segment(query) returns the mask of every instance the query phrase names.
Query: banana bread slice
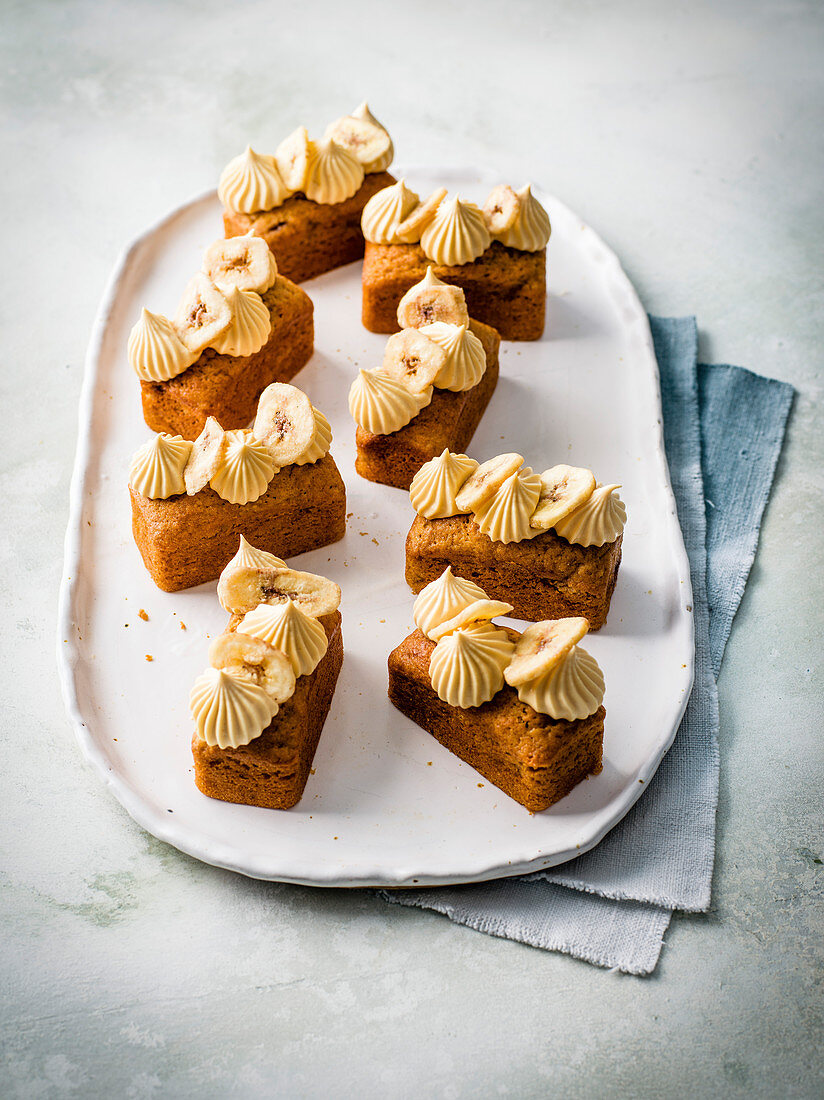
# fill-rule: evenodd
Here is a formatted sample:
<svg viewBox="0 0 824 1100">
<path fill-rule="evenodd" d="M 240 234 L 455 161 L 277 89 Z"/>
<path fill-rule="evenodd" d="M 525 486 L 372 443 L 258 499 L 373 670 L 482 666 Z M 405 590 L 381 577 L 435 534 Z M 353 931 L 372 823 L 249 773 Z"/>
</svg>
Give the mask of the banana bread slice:
<svg viewBox="0 0 824 1100">
<path fill-rule="evenodd" d="M 272 382 L 288 382 L 312 357 L 314 340 L 313 303 L 307 294 L 288 279 L 279 274 L 272 287 L 260 295 L 270 311 L 271 330 L 268 340 L 258 352 L 248 356 L 230 356 L 208 347 L 193 365 L 176 377 L 162 382 L 140 381 L 144 420 L 150 428 L 193 440 L 200 434 L 209 415 L 214 416 L 225 430 L 245 427 L 254 418 L 260 393 Z"/>
<path fill-rule="evenodd" d="M 468 709 L 452 706 L 440 699 L 430 683 L 429 661 L 436 644 L 418 630 L 407 637 L 389 656 L 389 697 L 394 706 L 505 793 L 532 812 L 541 812 L 565 796 L 582 780 L 601 771 L 605 712 L 604 706 L 585 719 L 570 721 L 552 719 L 521 702 L 515 689 L 505 685 L 490 701 Z"/>
<path fill-rule="evenodd" d="M 255 546 L 285 559 L 337 541 L 345 535 L 346 494 L 343 480 L 330 453 L 312 464 L 286 466 L 273 476 L 264 495 L 244 505 L 229 503 L 208 486 L 191 496 L 180 494 L 164 499 L 149 499 L 130 487 L 133 536 L 146 566 L 157 586 L 165 591 L 176 591 L 216 579 L 236 552 L 241 533 Z"/>
<path fill-rule="evenodd" d="M 446 449 L 460 453 L 465 451 L 495 390 L 498 381 L 500 337 L 496 329 L 471 319 L 469 328 L 482 341 L 488 365 L 480 381 L 469 390 L 458 392 L 435 388 L 430 405 L 423 408 L 406 426 L 388 435 L 373 434 L 358 425 L 356 431 L 356 472 L 365 479 L 407 490 L 419 467 Z"/>
<path fill-rule="evenodd" d="M 297 678 L 294 694 L 280 708 L 270 724 L 259 737 L 241 747 L 221 749 L 193 736 L 192 747 L 196 785 L 202 793 L 218 800 L 273 809 L 287 809 L 295 805 L 303 795 L 323 727 L 329 711 L 343 660 L 343 642 L 340 611 L 318 618 L 327 635 L 328 647 L 326 653 L 312 673 Z M 238 624 L 234 619 L 231 629 Z"/>
</svg>

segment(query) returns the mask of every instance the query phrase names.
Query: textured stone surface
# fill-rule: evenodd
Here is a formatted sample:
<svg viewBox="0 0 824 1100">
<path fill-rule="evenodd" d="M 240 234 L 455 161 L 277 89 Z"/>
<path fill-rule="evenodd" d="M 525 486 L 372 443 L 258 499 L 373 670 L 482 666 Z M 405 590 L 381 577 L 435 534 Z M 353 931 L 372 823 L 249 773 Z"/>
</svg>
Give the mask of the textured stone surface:
<svg viewBox="0 0 824 1100">
<path fill-rule="evenodd" d="M 821 1094 L 821 877 L 821 564 L 822 435 L 812 413 L 821 400 L 822 106 L 824 23 L 819 4 L 694 3 L 685 7 L 629 2 L 386 5 L 245 3 L 17 2 L 4 7 L 0 108 L 8 156 L 0 184 L 6 211 L 3 380 L 8 418 L 2 461 L 3 751 L 2 1095 L 10 1097 L 438 1096 L 816 1096 Z M 641 981 L 472 932 L 433 914 L 387 906 L 367 892 L 325 891 L 254 882 L 198 864 L 144 834 L 110 797 L 78 753 L 63 711 L 52 658 L 56 594 L 85 343 L 105 281 L 121 246 L 172 206 L 204 188 L 247 140 L 266 148 L 303 120 L 316 130 L 367 95 L 405 162 L 495 163 L 504 179 L 536 178 L 572 206 L 614 246 L 651 312 L 699 315 L 704 360 L 733 362 L 792 381 L 800 391 L 752 579 L 732 635 L 720 683 L 722 782 L 714 908 L 708 917 L 674 919 L 656 976 Z"/>
</svg>

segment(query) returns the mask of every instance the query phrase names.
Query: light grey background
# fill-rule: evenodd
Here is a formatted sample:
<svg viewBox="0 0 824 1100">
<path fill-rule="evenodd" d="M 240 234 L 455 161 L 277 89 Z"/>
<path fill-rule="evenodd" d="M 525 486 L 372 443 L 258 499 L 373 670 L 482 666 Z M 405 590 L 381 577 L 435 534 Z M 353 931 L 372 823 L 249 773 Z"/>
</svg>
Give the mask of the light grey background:
<svg viewBox="0 0 824 1100">
<path fill-rule="evenodd" d="M 821 366 L 824 11 L 819 3 L 435 2 L 35 2 L 5 1 L 2 12 L 3 224 L 2 375 L 6 429 L 0 464 L 4 697 L 1 716 L 3 1095 L 13 1097 L 434 1096 L 804 1096 L 821 1095 L 821 528 L 822 497 Z M 800 392 L 751 582 L 735 626 L 720 682 L 722 781 L 714 909 L 708 917 L 674 919 L 656 976 L 642 981 L 473 932 L 432 914 L 387 906 L 368 892 L 325 891 L 256 883 L 198 864 L 144 835 L 109 796 L 77 751 L 61 704 L 53 658 L 55 607 L 85 344 L 105 280 L 121 246 L 168 209 L 207 186 L 247 140 L 269 149 L 300 121 L 315 130 L 365 97 L 390 128 L 400 160 L 492 165 L 513 182 L 533 177 L 565 200 L 616 249 L 650 312 L 698 315 L 704 360 L 737 363 L 792 382 Z"/>
</svg>

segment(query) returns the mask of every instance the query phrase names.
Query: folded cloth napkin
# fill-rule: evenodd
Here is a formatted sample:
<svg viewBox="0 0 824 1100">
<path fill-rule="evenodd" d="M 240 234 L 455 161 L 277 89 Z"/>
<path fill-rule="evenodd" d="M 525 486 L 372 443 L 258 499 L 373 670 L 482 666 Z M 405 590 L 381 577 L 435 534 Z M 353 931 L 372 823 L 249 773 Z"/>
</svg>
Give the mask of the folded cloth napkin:
<svg viewBox="0 0 824 1100">
<path fill-rule="evenodd" d="M 389 903 L 432 909 L 479 931 L 562 952 L 596 964 L 643 976 L 654 971 L 673 910 L 706 911 L 710 902 L 719 766 L 717 677 L 729 633 L 754 558 L 762 516 L 769 495 L 794 393 L 792 386 L 731 366 L 698 365 L 695 318 L 649 318 L 661 377 L 665 446 L 678 512 L 691 567 L 696 651 L 695 681 L 689 704 L 673 745 L 642 798 L 595 849 L 559 867 L 527 876 L 473 885 L 381 893 Z"/>
</svg>

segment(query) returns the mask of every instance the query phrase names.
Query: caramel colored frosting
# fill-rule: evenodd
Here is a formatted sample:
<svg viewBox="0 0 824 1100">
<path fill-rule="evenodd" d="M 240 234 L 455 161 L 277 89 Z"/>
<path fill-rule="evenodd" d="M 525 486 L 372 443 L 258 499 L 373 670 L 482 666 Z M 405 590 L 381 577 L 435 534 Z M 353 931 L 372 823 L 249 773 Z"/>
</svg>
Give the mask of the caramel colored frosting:
<svg viewBox="0 0 824 1100">
<path fill-rule="evenodd" d="M 274 157 L 257 153 L 248 145 L 245 152 L 231 160 L 221 174 L 218 186 L 218 196 L 226 207 L 240 213 L 250 213 L 269 210 L 282 204 L 290 194 L 280 174 Z"/>
<path fill-rule="evenodd" d="M 247 541 L 244 536 L 240 535 L 239 549 L 224 569 L 224 572 L 248 568 L 256 569 L 288 569 L 287 563 L 282 559 L 266 551 L 257 548 Z"/>
<path fill-rule="evenodd" d="M 551 232 L 550 220 L 545 210 L 531 192 L 531 185 L 527 184 L 520 190 L 516 192 L 518 199 L 518 211 L 512 226 L 497 235 L 496 239 L 506 246 L 519 250 L 532 252 L 541 250 L 547 245 Z"/>
<path fill-rule="evenodd" d="M 228 327 L 215 339 L 213 346 L 218 353 L 236 356 L 249 356 L 259 351 L 267 343 L 271 330 L 271 316 L 269 310 L 258 293 L 233 287 L 226 292 L 225 296 L 232 312 L 232 319 Z"/>
<path fill-rule="evenodd" d="M 508 477 L 487 502 L 479 506 L 474 515 L 474 520 L 481 532 L 488 535 L 490 539 L 504 543 L 518 542 L 535 536 L 538 532 L 530 527 L 530 518 L 537 502 L 541 488 L 540 478 L 533 474 L 530 467 L 524 467 Z"/>
<path fill-rule="evenodd" d="M 486 355 L 482 342 L 465 324 L 455 325 L 439 321 L 419 327 L 419 331 L 438 344 L 447 354 L 447 361 L 437 376 L 434 383 L 436 387 L 456 392 L 468 390 L 479 383 L 486 370 Z"/>
<path fill-rule="evenodd" d="M 420 410 L 430 403 L 433 391 L 431 386 L 418 394 L 412 393 L 402 384 L 378 369 L 370 370 L 362 368 L 352 384 L 349 394 L 349 409 L 356 423 L 373 434 L 386 435 L 398 430 L 410 422 Z"/>
<path fill-rule="evenodd" d="M 460 265 L 472 262 L 488 248 L 492 240 L 480 209 L 474 204 L 461 201 L 459 196 L 441 202 L 434 217 L 424 230 L 421 239 L 421 246 L 426 256 L 436 264 L 446 266 Z"/>
<path fill-rule="evenodd" d="M 262 639 L 283 652 L 289 660 L 296 676 L 306 675 L 313 672 L 327 651 L 328 643 L 324 628 L 316 619 L 306 613 L 290 599 L 283 603 L 272 605 L 262 604 L 245 615 L 239 628 L 244 633 Z"/>
<path fill-rule="evenodd" d="M 319 204 L 334 204 L 342 202 L 354 195 L 360 188 L 364 179 L 364 169 L 351 153 L 329 137 L 317 143 L 308 168 L 304 190 L 306 197 Z"/>
<path fill-rule="evenodd" d="M 594 713 L 601 705 L 605 692 L 604 676 L 596 660 L 586 651 L 574 646 L 564 658 L 547 672 L 517 687 L 519 699 L 537 711 L 558 720 L 573 720 L 582 719 Z"/>
<path fill-rule="evenodd" d="M 419 202 L 419 196 L 408 188 L 403 178 L 396 183 L 379 191 L 370 198 L 363 210 L 361 222 L 362 231 L 366 240 L 378 244 L 397 244 L 396 232 L 398 227 Z"/>
<path fill-rule="evenodd" d="M 620 484 L 598 486 L 586 501 L 554 525 L 555 532 L 569 542 L 584 546 L 599 546 L 615 541 L 622 532 L 626 523 L 627 513 L 625 504 L 617 494 Z"/>
<path fill-rule="evenodd" d="M 410 488 L 410 500 L 416 512 L 427 519 L 444 518 L 459 514 L 460 510 L 457 505 L 455 497 L 462 485 L 478 466 L 476 461 L 462 454 L 451 453 L 447 448 L 442 453 L 421 466 L 414 476 Z"/>
<path fill-rule="evenodd" d="M 133 326 L 128 339 L 127 352 L 129 364 L 141 380 L 149 381 L 166 381 L 179 375 L 195 362 L 199 355 L 190 352 L 180 338 L 171 321 L 161 314 L 152 313 L 144 307 L 139 321 Z"/>
<path fill-rule="evenodd" d="M 196 725 L 197 736 L 208 744 L 222 749 L 239 747 L 247 744 L 261 734 L 278 711 L 279 705 L 262 687 L 229 671 L 209 668 L 195 681 L 190 693 L 190 709 Z"/>
<path fill-rule="evenodd" d="M 314 429 L 312 439 L 304 452 L 294 461 L 295 466 L 315 463 L 326 455 L 330 449 L 332 438 L 332 432 L 330 423 L 326 416 L 313 406 L 312 411 L 314 415 Z"/>
<path fill-rule="evenodd" d="M 159 433 L 136 452 L 132 460 L 129 475 L 129 484 L 138 494 L 151 499 L 166 499 L 186 491 L 183 474 L 192 450 L 192 443 L 179 436 L 172 436 L 166 433 Z"/>
<path fill-rule="evenodd" d="M 480 629 L 459 629 L 438 640 L 430 658 L 429 671 L 432 686 L 439 697 L 450 705 L 462 708 L 478 706 L 492 699 L 504 684 L 503 672 L 512 657 L 514 644 L 504 630 L 483 623 Z"/>
<path fill-rule="evenodd" d="M 209 483 L 212 489 L 223 499 L 231 503 L 243 505 L 255 501 L 266 492 L 269 483 L 276 472 L 276 467 L 266 447 L 255 439 L 250 431 L 243 429 L 226 432 L 226 444 L 221 462 Z"/>
<path fill-rule="evenodd" d="M 416 626 L 428 637 L 438 626 L 452 619 L 462 611 L 481 600 L 486 600 L 486 595 L 482 589 L 472 581 L 454 575 L 449 565 L 440 577 L 426 585 L 418 595 L 413 606 L 413 615 Z"/>
</svg>

